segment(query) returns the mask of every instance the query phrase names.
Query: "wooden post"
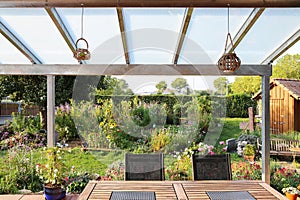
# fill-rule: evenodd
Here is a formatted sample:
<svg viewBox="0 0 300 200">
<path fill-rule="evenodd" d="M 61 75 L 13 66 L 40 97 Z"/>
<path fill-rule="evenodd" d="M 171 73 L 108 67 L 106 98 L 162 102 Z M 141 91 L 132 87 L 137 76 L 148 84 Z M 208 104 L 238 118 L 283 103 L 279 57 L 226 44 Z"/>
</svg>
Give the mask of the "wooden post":
<svg viewBox="0 0 300 200">
<path fill-rule="evenodd" d="M 249 121 L 249 128 L 250 132 L 253 132 L 254 130 L 254 114 L 253 107 L 249 107 L 248 109 Z"/>
<path fill-rule="evenodd" d="M 54 147 L 55 145 L 55 104 L 55 76 L 51 75 L 47 75 L 47 146 L 50 147 Z"/>
<path fill-rule="evenodd" d="M 265 183 L 270 184 L 270 77 L 269 75 L 266 75 L 262 76 L 262 181 L 267 182 Z"/>
</svg>

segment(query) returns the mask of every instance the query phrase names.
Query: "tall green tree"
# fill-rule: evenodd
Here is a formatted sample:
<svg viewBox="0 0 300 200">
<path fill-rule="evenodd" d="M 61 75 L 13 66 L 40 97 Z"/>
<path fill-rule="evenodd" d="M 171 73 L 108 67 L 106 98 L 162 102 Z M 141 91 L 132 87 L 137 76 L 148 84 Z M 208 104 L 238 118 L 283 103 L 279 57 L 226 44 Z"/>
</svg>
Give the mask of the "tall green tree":
<svg viewBox="0 0 300 200">
<path fill-rule="evenodd" d="M 214 86 L 216 90 L 216 93 L 219 94 L 228 94 L 228 86 L 229 82 L 226 77 L 220 77 L 215 80 L 214 81 Z"/>
<path fill-rule="evenodd" d="M 167 83 L 165 81 L 161 81 L 157 84 L 156 85 L 157 90 L 158 89 L 157 93 L 160 94 L 162 94 L 167 88 Z"/>
<path fill-rule="evenodd" d="M 261 78 L 258 76 L 246 76 L 242 77 L 237 77 L 233 83 L 231 85 L 231 90 L 233 94 L 245 94 L 252 95 L 259 91 L 261 84 Z"/>
<path fill-rule="evenodd" d="M 115 77 L 108 76 L 104 76 L 103 79 L 102 85 L 100 86 L 99 84 L 96 90 L 96 95 L 100 96 L 113 95 L 132 95 L 133 93 L 133 92 L 129 87 L 128 83 L 123 79 L 119 79 Z"/>
<path fill-rule="evenodd" d="M 189 89 L 188 88 L 188 84 L 186 80 L 187 79 L 181 78 L 176 78 L 171 84 L 172 88 L 174 88 L 178 93 L 182 93 L 183 91 L 181 90 L 185 89 L 188 94 Z"/>
<path fill-rule="evenodd" d="M 46 76 L 14 76 L 8 75 L 10 76 L 0 76 L 0 94 L 2 98 L 5 97 L 9 96 L 13 101 L 18 101 L 22 100 L 24 102 L 29 104 L 33 104 L 37 105 L 41 107 L 45 107 L 46 103 L 46 88 L 47 84 L 46 80 Z"/>
<path fill-rule="evenodd" d="M 13 76 L 0 76 L 0 94 L 2 98 L 8 96 L 14 101 L 22 101 L 27 104 L 34 104 L 40 106 L 42 110 L 45 108 L 47 100 L 47 80 L 46 76 Z M 56 105 L 63 104 L 69 101 L 72 97 L 72 93 L 74 81 L 77 76 L 55 76 L 55 97 L 56 95 L 55 101 Z"/>
<path fill-rule="evenodd" d="M 287 54 L 277 61 L 276 65 L 273 66 L 273 73 L 272 78 L 285 78 L 300 79 L 300 54 L 291 55 Z"/>
</svg>

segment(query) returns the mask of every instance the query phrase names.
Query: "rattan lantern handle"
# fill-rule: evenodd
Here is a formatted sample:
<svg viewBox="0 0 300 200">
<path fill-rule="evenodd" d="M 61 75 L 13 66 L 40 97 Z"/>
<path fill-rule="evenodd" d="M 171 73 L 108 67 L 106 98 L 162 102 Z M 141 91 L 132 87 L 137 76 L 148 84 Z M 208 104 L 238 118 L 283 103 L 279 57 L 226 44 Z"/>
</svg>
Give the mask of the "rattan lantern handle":
<svg viewBox="0 0 300 200">
<path fill-rule="evenodd" d="M 230 42 L 233 47 L 233 41 L 231 37 L 231 35 L 232 34 L 228 33 L 226 39 L 225 47 L 224 51 L 226 54 L 227 49 L 228 37 L 230 40 Z M 234 53 L 234 50 L 233 51 Z"/>
<path fill-rule="evenodd" d="M 86 44 L 86 48 L 87 50 L 89 46 L 87 40 L 81 37 L 82 38 L 79 38 L 76 42 L 76 46 L 75 44 L 76 48 L 77 50 L 78 48 L 78 44 L 80 40 L 81 42 L 81 40 L 85 42 Z"/>
</svg>

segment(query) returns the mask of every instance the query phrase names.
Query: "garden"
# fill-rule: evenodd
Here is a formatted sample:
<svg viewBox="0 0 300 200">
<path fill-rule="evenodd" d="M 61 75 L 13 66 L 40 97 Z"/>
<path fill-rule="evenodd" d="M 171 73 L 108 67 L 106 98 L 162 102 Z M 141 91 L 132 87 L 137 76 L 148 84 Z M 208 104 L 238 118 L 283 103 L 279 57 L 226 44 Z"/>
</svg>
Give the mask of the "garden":
<svg viewBox="0 0 300 200">
<path fill-rule="evenodd" d="M 119 96 L 111 98 L 105 97 L 97 99 L 96 103 L 87 101 L 75 102 L 74 100 L 56 107 L 55 127 L 57 144 L 54 151 L 59 153 L 58 157 L 61 161 L 59 166 L 52 166 L 56 170 L 53 177 L 48 176 L 47 170 L 51 164 L 45 155 L 49 154 L 50 148 L 46 147 L 46 132 L 43 128 L 43 118 L 41 114 L 34 116 L 27 116 L 21 113 L 14 115 L 11 121 L 0 127 L 0 194 L 8 194 L 19 193 L 25 190 L 35 193 L 42 191 L 45 183 L 59 184 L 61 180 L 69 193 L 80 193 L 84 188 L 89 180 L 99 180 L 103 181 L 124 180 L 124 156 L 125 152 L 142 153 L 162 152 L 165 156 L 165 180 L 192 180 L 191 154 L 214 154 L 231 153 L 233 180 L 261 180 L 261 163 L 255 147 L 255 138 L 260 137 L 259 129 L 252 133 L 239 129 L 239 123 L 247 120 L 246 113 L 235 113 L 241 110 L 246 110 L 241 108 L 231 109 L 233 101 L 241 106 L 249 106 L 238 102 L 246 98 L 242 96 L 232 97 L 232 101 L 226 101 L 232 115 L 242 116 L 244 118 L 224 118 L 221 107 L 223 100 L 217 100 L 208 95 L 183 96 L 177 97 L 160 95 L 146 97 L 132 96 Z M 283 188 L 291 186 L 297 187 L 300 182 L 300 175 L 295 169 L 287 168 L 272 162 L 271 171 L 271 186 L 281 192 Z M 227 152 L 228 145 L 226 140 L 231 138 L 246 141 L 253 146 L 256 157 L 255 161 L 247 161 L 235 151 Z"/>
</svg>

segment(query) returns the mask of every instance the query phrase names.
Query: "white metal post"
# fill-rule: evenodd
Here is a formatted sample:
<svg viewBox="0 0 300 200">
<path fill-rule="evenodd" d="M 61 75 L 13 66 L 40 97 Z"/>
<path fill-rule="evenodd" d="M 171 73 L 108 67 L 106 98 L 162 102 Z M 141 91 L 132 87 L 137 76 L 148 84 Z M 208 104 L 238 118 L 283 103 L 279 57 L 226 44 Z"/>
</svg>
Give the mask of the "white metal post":
<svg viewBox="0 0 300 200">
<path fill-rule="evenodd" d="M 47 146 L 50 147 L 54 147 L 55 145 L 55 104 L 55 76 L 51 75 L 47 75 Z"/>
<path fill-rule="evenodd" d="M 270 184 L 270 77 L 269 75 L 266 75 L 262 76 L 262 181 L 266 182 L 266 183 Z"/>
</svg>

